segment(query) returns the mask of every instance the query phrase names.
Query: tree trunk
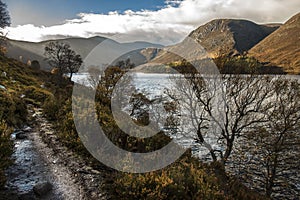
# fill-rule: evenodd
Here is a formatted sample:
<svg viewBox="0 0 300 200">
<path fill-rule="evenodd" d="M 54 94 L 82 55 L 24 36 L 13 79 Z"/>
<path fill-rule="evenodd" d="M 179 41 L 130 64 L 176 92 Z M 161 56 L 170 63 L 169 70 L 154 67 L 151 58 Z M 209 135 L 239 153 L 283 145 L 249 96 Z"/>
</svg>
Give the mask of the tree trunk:
<svg viewBox="0 0 300 200">
<path fill-rule="evenodd" d="M 269 175 L 268 173 L 268 180 L 266 182 L 266 193 L 267 197 L 271 197 L 271 196 L 273 192 L 274 183 L 277 169 L 278 161 L 278 155 L 276 154 L 274 158 L 274 159 L 273 163 L 271 160 L 272 165 L 271 163 L 271 171 Z"/>
</svg>

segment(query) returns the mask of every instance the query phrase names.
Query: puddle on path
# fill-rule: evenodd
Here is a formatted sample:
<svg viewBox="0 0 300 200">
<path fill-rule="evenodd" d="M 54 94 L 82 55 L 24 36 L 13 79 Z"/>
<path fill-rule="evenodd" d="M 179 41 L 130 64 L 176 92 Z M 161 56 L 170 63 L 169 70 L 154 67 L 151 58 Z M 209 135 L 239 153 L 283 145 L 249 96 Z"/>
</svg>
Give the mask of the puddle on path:
<svg viewBox="0 0 300 200">
<path fill-rule="evenodd" d="M 49 172 L 49 169 L 47 163 L 41 157 L 38 153 L 32 139 L 27 139 L 21 140 L 15 139 L 14 142 L 15 146 L 15 150 L 12 156 L 14 160 L 14 164 L 7 169 L 6 173 L 8 182 L 7 180 L 6 188 L 14 193 L 18 194 L 18 196 L 23 195 L 31 196 L 38 199 L 33 192 L 33 187 L 39 183 L 48 181 L 51 183 L 53 182 L 52 177 Z M 56 190 L 55 185 L 52 191 L 41 199 L 62 199 Z M 29 133 L 26 135 L 30 137 Z"/>
</svg>

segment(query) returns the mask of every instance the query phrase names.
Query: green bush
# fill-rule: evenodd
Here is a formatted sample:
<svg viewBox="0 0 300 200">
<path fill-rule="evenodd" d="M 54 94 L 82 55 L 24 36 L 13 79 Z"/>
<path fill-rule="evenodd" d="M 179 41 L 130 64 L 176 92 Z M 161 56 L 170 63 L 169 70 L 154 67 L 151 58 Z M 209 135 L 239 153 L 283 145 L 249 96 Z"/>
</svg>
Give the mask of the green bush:
<svg viewBox="0 0 300 200">
<path fill-rule="evenodd" d="M 26 105 L 22 99 L 14 95 L 4 92 L 0 92 L 0 104 L 1 102 L 0 112 L 1 118 L 6 120 L 6 124 L 7 123 L 11 126 L 15 127 L 16 126 L 21 126 L 25 121 L 26 123 L 27 115 L 27 110 Z"/>
<path fill-rule="evenodd" d="M 213 59 L 216 65 L 219 69 L 222 74 L 251 74 L 258 73 L 259 70 L 262 66 L 262 64 L 252 57 L 242 56 L 235 56 L 231 57 L 227 56 L 224 55 Z"/>
</svg>

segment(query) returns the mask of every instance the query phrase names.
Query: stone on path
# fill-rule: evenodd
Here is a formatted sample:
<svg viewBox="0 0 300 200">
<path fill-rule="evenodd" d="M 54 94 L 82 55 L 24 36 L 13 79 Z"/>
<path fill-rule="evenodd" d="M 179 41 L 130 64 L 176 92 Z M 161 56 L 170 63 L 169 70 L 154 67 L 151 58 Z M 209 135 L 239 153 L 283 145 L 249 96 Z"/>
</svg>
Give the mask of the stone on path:
<svg viewBox="0 0 300 200">
<path fill-rule="evenodd" d="M 41 197 L 46 195 L 52 190 L 53 186 L 51 183 L 47 182 L 42 182 L 40 183 L 39 183 L 33 187 L 33 190 L 35 194 Z"/>
</svg>

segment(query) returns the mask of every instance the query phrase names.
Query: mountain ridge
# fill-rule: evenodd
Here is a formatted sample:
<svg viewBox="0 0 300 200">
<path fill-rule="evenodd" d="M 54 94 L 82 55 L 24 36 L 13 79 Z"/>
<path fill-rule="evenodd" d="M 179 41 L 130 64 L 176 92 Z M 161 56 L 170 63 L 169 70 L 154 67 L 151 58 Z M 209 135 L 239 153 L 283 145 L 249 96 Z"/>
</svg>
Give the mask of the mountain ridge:
<svg viewBox="0 0 300 200">
<path fill-rule="evenodd" d="M 191 38 L 200 44 L 207 52 L 210 57 L 213 58 L 223 55 L 228 55 L 230 56 L 240 54 L 244 54 L 259 42 L 270 34 L 277 29 L 278 29 L 279 25 L 275 24 L 265 25 L 260 25 L 255 23 L 248 20 L 240 19 L 215 19 L 205 24 L 200 26 L 189 34 L 186 38 Z M 178 56 L 167 52 L 169 48 L 172 48 L 177 45 L 173 45 L 164 49 L 166 51 L 162 51 L 151 61 L 158 63 L 168 63 L 177 61 L 183 59 Z"/>
<path fill-rule="evenodd" d="M 44 57 L 44 48 L 47 43 L 53 41 L 59 41 L 69 43 L 74 50 L 84 58 L 98 45 L 105 40 L 113 43 L 115 48 L 111 53 L 116 53 L 118 48 L 123 49 L 127 47 L 137 50 L 124 55 L 119 58 L 124 60 L 129 58 L 136 66 L 147 63 L 152 66 L 156 63 L 161 66 L 161 64 L 166 64 L 183 60 L 180 56 L 170 53 L 172 50 L 186 48 L 184 42 L 188 39 L 192 39 L 201 45 L 203 48 L 192 50 L 189 54 L 194 54 L 196 59 L 225 57 L 232 57 L 238 55 L 253 57 L 265 65 L 269 66 L 282 68 L 287 73 L 300 74 L 300 46 L 299 42 L 300 36 L 300 12 L 283 24 L 276 23 L 264 24 L 257 24 L 251 21 L 243 19 L 215 19 L 193 30 L 181 43 L 170 46 L 164 47 L 160 45 L 139 41 L 128 43 L 121 43 L 101 36 L 97 36 L 89 38 L 70 38 L 54 40 L 49 40 L 36 43 L 22 41 L 8 40 L 8 56 L 22 60 L 25 62 L 28 60 L 38 60 L 42 66 L 48 66 L 46 69 L 50 69 Z M 105 53 L 110 54 L 109 48 Z M 202 52 L 204 47 L 206 52 Z"/>
<path fill-rule="evenodd" d="M 58 41 L 59 42 L 68 43 L 74 51 L 80 55 L 83 59 L 87 57 L 92 50 L 103 41 L 106 41 L 114 46 L 118 46 L 121 49 L 127 48 L 132 49 L 144 49 L 144 47 L 155 47 L 159 48 L 162 47 L 161 45 L 140 41 L 121 43 L 111 39 L 99 36 L 94 36 L 96 37 L 86 38 L 75 37 L 53 40 L 49 40 L 38 42 L 32 42 L 13 40 L 8 39 L 7 56 L 13 58 L 17 59 L 25 63 L 29 60 L 35 60 L 39 61 L 43 69 L 47 70 L 51 70 L 51 68 L 48 64 L 45 59 L 44 53 L 44 49 L 47 43 L 52 42 Z M 148 61 L 147 55 L 143 55 L 140 51 L 142 50 L 137 50 L 124 55 L 117 59 L 122 59 L 130 57 L 132 61 L 137 65 L 142 64 Z M 111 51 L 118 51 L 118 49 L 111 49 Z"/>
</svg>

